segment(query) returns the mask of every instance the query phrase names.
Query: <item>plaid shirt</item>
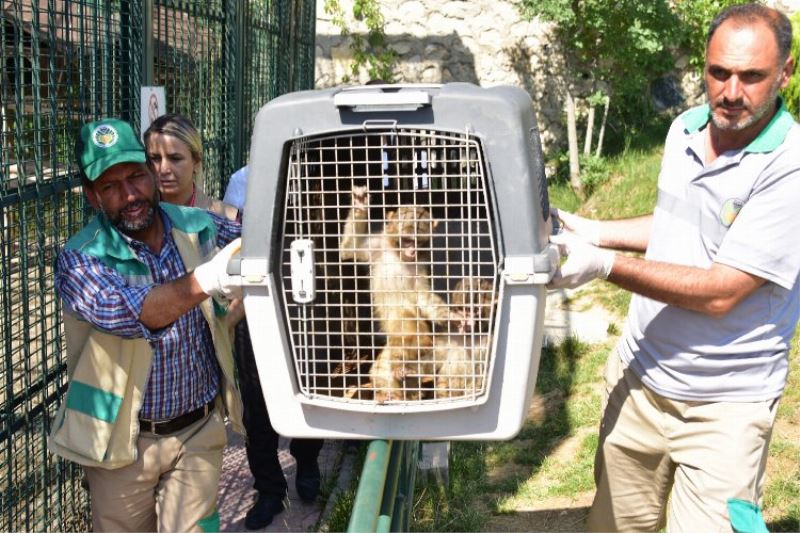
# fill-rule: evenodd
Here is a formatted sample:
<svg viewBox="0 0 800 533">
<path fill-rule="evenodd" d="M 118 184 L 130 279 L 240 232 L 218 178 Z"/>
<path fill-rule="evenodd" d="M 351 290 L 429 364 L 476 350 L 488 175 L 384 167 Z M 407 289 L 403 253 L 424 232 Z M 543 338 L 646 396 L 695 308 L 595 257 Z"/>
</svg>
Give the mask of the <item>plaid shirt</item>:
<svg viewBox="0 0 800 533">
<path fill-rule="evenodd" d="M 153 349 L 154 356 L 139 416 L 144 419 L 161 420 L 175 417 L 197 408 L 212 400 L 218 391 L 220 378 L 210 330 L 198 305 L 169 326 L 158 330 L 150 330 L 139 321 L 145 298 L 153 286 L 171 281 L 185 274 L 186 270 L 170 231 L 171 225 L 168 216 L 161 214 L 165 229 L 165 237 L 160 254 L 156 255 L 143 243 L 123 236 L 139 259 L 150 269 L 155 284 L 132 286 L 118 273 L 95 258 L 75 250 L 64 249 L 59 255 L 56 266 L 55 286 L 66 307 L 101 330 L 125 338 L 146 338 Z M 220 248 L 241 234 L 241 225 L 209 213 L 217 227 L 217 243 Z"/>
</svg>

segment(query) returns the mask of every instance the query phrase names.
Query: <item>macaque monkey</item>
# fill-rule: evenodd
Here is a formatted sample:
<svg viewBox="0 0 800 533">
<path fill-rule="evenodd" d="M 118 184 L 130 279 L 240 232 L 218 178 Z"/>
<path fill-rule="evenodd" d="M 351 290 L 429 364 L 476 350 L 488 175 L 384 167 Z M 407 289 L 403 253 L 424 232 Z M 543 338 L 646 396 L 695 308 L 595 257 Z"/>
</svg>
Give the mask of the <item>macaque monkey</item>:
<svg viewBox="0 0 800 533">
<path fill-rule="evenodd" d="M 491 326 L 490 320 L 496 303 L 493 284 L 490 280 L 477 277 L 465 277 L 458 282 L 452 291 L 451 304 L 464 313 L 467 317 L 472 319 L 471 323 L 475 331 L 488 332 Z"/>
<path fill-rule="evenodd" d="M 464 320 L 459 313 L 451 313 L 446 302 L 432 290 L 428 268 L 420 258 L 421 252 L 430 242 L 433 230 L 438 223 L 425 208 L 405 205 L 387 213 L 385 224 L 380 232 L 370 233 L 368 226 L 369 197 L 366 186 L 357 186 L 352 189 L 352 203 L 340 241 L 340 257 L 370 264 L 370 290 L 373 312 L 386 336 L 386 344 L 375 359 L 369 371 L 375 400 L 382 403 L 393 400 L 416 400 L 421 398 L 422 385 L 426 378 L 433 382 L 433 324 Z"/>
<path fill-rule="evenodd" d="M 483 387 L 483 377 L 489 346 L 491 325 L 490 321 L 492 312 L 496 302 L 492 283 L 485 279 L 468 277 L 459 281 L 454 288 L 450 300 L 452 305 L 465 316 L 468 323 L 472 325 L 472 331 L 466 331 L 462 328 L 458 332 L 435 334 L 433 351 L 437 375 L 435 386 L 435 398 L 447 398 L 465 396 L 478 392 Z"/>
</svg>

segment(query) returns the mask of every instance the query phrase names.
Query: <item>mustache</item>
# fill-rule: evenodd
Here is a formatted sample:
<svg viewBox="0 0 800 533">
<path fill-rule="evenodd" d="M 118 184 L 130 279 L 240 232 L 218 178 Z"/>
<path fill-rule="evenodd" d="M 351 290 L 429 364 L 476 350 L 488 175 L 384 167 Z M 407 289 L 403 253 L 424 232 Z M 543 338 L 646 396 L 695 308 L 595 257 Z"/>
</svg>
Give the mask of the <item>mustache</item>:
<svg viewBox="0 0 800 533">
<path fill-rule="evenodd" d="M 718 108 L 722 107 L 723 108 L 735 108 L 744 107 L 744 103 L 743 99 L 730 100 L 724 97 L 715 101 L 714 107 Z"/>
<path fill-rule="evenodd" d="M 123 212 L 135 210 L 141 207 L 146 207 L 150 205 L 150 203 L 144 200 L 137 200 L 127 204 L 127 205 L 120 210 Z"/>
</svg>

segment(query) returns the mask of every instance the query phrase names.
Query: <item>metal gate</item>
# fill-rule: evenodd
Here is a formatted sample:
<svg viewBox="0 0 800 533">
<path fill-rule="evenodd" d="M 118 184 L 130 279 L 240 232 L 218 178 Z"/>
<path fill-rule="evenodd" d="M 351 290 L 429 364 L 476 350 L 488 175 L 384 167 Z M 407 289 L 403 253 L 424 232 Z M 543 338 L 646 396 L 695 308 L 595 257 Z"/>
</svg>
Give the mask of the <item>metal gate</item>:
<svg viewBox="0 0 800 533">
<path fill-rule="evenodd" d="M 0 352 L 3 358 L 0 368 L 0 531 L 43 530 L 87 530 L 90 524 L 87 495 L 80 485 L 80 469 L 47 453 L 46 446 L 49 420 L 56 410 L 66 387 L 59 305 L 52 286 L 54 257 L 67 238 L 83 225 L 90 211 L 83 200 L 71 147 L 81 123 L 105 116 L 118 116 L 139 127 L 141 85 L 164 85 L 168 110 L 189 115 L 204 137 L 206 192 L 218 197 L 229 175 L 246 161 L 254 114 L 265 102 L 283 93 L 313 87 L 315 1 L 307 0 L 1 0 L 3 62 L 0 83 L 0 214 Z"/>
</svg>

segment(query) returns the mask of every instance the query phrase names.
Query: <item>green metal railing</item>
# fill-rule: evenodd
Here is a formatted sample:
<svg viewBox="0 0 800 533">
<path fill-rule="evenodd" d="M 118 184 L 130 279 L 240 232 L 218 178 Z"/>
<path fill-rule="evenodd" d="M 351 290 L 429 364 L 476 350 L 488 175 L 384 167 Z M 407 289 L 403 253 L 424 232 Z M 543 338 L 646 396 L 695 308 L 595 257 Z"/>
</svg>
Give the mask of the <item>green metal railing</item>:
<svg viewBox="0 0 800 533">
<path fill-rule="evenodd" d="M 230 174 L 247 160 L 253 117 L 261 105 L 284 92 L 313 87 L 315 0 L 1 0 L 3 61 L 0 85 L 0 354 L 0 531 L 87 530 L 90 524 L 88 503 L 79 468 L 48 453 L 45 445 L 50 421 L 67 387 L 59 304 L 53 290 L 53 260 L 66 239 L 85 223 L 89 211 L 82 195 L 71 149 L 81 123 L 108 115 L 130 120 L 138 131 L 141 85 L 164 85 L 168 110 L 189 115 L 204 136 L 206 192 L 219 196 Z"/>
<path fill-rule="evenodd" d="M 375 440 L 370 443 L 365 459 L 348 527 L 348 533 L 407 531 L 411 512 L 420 443 L 416 441 L 395 441 Z"/>
</svg>

